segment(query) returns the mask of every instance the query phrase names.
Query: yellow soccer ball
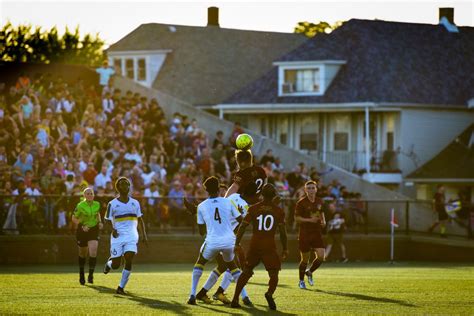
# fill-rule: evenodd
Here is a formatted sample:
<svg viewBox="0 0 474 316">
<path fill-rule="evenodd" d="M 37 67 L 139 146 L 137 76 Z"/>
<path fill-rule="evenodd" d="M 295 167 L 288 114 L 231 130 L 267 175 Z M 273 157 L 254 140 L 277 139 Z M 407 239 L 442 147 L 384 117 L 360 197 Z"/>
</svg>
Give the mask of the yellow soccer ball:
<svg viewBox="0 0 474 316">
<path fill-rule="evenodd" d="M 243 133 L 244 134 L 240 134 L 236 139 L 236 145 L 237 149 L 244 150 L 249 150 L 253 145 L 253 139 L 249 134 Z"/>
</svg>

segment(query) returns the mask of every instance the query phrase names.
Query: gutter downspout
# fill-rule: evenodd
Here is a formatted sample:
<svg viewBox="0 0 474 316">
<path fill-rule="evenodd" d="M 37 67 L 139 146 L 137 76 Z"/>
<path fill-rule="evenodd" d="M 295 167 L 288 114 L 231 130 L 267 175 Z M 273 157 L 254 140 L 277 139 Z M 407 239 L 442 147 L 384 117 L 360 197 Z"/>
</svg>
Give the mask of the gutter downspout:
<svg viewBox="0 0 474 316">
<path fill-rule="evenodd" d="M 366 134 L 365 141 L 365 165 L 367 174 L 369 179 L 370 179 L 370 155 L 369 151 L 370 147 L 370 141 L 369 126 L 370 122 L 369 117 L 369 108 L 367 105 L 365 108 L 365 136 Z"/>
</svg>

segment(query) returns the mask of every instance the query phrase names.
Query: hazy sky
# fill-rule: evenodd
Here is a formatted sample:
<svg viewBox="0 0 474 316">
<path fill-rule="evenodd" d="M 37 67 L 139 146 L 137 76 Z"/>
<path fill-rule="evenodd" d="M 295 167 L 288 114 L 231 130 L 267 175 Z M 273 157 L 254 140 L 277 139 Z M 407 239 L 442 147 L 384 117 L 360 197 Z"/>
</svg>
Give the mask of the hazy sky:
<svg viewBox="0 0 474 316">
<path fill-rule="evenodd" d="M 42 1 L 0 0 L 0 20 L 2 27 L 9 19 L 14 25 L 29 23 L 47 28 L 57 25 L 61 32 L 67 26 L 74 28 L 79 24 L 81 33 L 98 33 L 110 45 L 126 35 L 141 24 L 151 22 L 182 25 L 205 26 L 207 22 L 207 6 L 218 6 L 220 27 L 254 30 L 262 30 L 284 32 L 291 32 L 298 21 L 326 21 L 330 23 L 347 20 L 352 18 L 425 23 L 434 24 L 438 23 L 438 7 L 455 7 L 454 19 L 457 26 L 474 26 L 474 0 L 436 1 L 422 0 L 406 1 L 402 0 L 382 1 L 359 1 L 355 0 L 333 1 L 323 1 L 319 0 L 286 2 L 280 1 L 163 1 L 84 1 Z"/>
</svg>

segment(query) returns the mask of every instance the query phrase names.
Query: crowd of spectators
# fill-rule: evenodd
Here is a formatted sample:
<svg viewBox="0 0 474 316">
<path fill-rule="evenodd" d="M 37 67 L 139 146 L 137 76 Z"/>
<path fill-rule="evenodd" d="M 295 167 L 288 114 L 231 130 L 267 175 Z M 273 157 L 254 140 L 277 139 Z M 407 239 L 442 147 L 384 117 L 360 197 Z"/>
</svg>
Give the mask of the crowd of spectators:
<svg viewBox="0 0 474 316">
<path fill-rule="evenodd" d="M 132 196 L 141 200 L 147 225 L 158 228 L 161 232 L 169 232 L 173 227 L 188 226 L 194 228 L 192 218 L 185 212 L 182 198 L 195 199 L 205 198 L 206 194 L 201 185 L 203 179 L 211 175 L 219 177 L 223 183 L 230 184 L 232 173 L 236 167 L 232 143 L 243 130 L 238 122 L 228 136 L 220 130 L 216 135 L 208 135 L 197 120 L 176 112 L 168 121 L 157 99 L 149 99 L 136 93 L 113 88 L 112 81 L 99 85 L 87 85 L 80 79 L 72 83 L 48 74 L 38 74 L 31 76 L 21 73 L 15 85 L 3 88 L 0 93 L 0 221 L 5 231 L 13 230 L 23 232 L 70 232 L 70 219 L 75 206 L 80 199 L 83 190 L 89 186 L 93 188 L 104 212 L 106 203 L 115 196 L 114 183 L 119 176 L 127 176 L 132 182 Z M 292 198 L 301 197 L 303 184 L 310 179 L 318 180 L 322 174 L 300 162 L 290 173 L 270 149 L 259 159 L 254 160 L 265 169 L 269 181 L 275 185 L 283 199 L 288 216 L 289 227 L 294 228 L 292 212 L 294 204 Z M 350 214 L 353 223 L 363 223 L 364 206 L 359 194 L 350 193 L 337 180 L 325 185 L 319 180 L 321 197 L 328 201 L 336 201 L 340 210 Z"/>
</svg>

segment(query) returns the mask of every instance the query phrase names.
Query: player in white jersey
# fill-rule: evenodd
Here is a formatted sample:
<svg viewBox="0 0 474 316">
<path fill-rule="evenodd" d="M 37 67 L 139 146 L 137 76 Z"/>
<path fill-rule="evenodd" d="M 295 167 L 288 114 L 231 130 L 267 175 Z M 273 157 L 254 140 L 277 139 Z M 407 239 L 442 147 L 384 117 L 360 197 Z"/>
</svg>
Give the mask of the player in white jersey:
<svg viewBox="0 0 474 316">
<path fill-rule="evenodd" d="M 235 279 L 238 279 L 241 272 L 234 260 L 234 252 L 235 236 L 232 225 L 232 221 L 236 219 L 239 223 L 242 218 L 240 213 L 233 208 L 229 199 L 219 197 L 219 180 L 215 177 L 208 177 L 203 184 L 210 197 L 198 205 L 197 216 L 197 220 L 199 231 L 202 236 L 206 236 L 196 263 L 193 268 L 191 294 L 187 304 L 196 305 L 196 298 L 207 303 L 211 302 L 207 295 L 196 295 L 196 289 L 200 278 L 203 272 L 204 265 L 210 260 L 217 257 L 221 253 L 225 265 L 231 272 Z"/>
<path fill-rule="evenodd" d="M 124 289 L 129 279 L 132 268 L 132 263 L 134 256 L 137 252 L 137 246 L 139 239 L 138 227 L 140 227 L 144 241 L 146 242 L 147 238 L 139 201 L 128 196 L 130 189 L 130 182 L 126 177 L 121 177 L 116 182 L 115 187 L 120 196 L 109 202 L 105 218 L 112 224 L 111 245 L 110 251 L 111 256 L 104 266 L 104 274 L 106 274 L 112 269 L 119 269 L 122 259 L 122 255 L 125 260 L 125 265 L 122 273 L 122 277 L 119 285 L 116 291 L 117 294 L 125 294 Z"/>
<path fill-rule="evenodd" d="M 223 274 L 223 278 L 219 287 L 213 296 L 214 300 L 219 300 L 225 304 L 229 304 L 232 302 L 225 296 L 225 291 L 230 285 L 233 279 L 231 272 L 227 269 L 221 256 L 217 256 L 216 260 L 219 265 L 212 271 L 204 285 L 198 293 L 196 297 L 203 297 L 207 296 L 207 292 L 214 286 L 221 274 Z M 257 188 L 256 184 L 250 183 L 246 188 L 242 195 L 238 193 L 234 193 L 228 197 L 234 210 L 239 212 L 243 218 L 247 213 L 250 204 L 246 201 L 252 201 L 255 199 Z M 241 247 L 234 249 L 235 254 L 237 255 L 236 262 L 239 268 L 245 263 L 245 254 Z M 243 288 L 241 294 L 245 306 L 253 306 L 245 288 Z M 232 220 L 232 228 L 235 234 L 237 231 L 240 223 L 236 220 Z"/>
</svg>

